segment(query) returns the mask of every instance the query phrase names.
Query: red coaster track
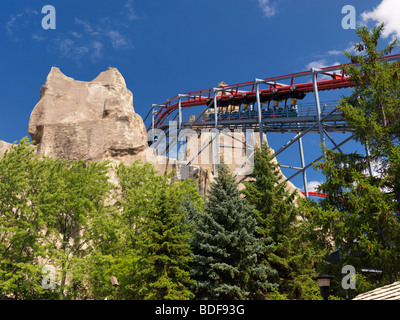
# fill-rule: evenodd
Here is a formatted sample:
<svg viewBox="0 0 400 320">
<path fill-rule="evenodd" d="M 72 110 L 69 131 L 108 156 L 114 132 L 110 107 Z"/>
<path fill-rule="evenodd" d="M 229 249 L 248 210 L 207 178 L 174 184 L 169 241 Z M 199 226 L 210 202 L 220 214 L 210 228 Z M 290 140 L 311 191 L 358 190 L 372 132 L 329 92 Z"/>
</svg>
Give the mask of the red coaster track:
<svg viewBox="0 0 400 320">
<path fill-rule="evenodd" d="M 314 91 L 313 81 L 302 83 L 295 83 L 295 79 L 306 76 L 311 75 L 311 71 L 304 71 L 283 76 L 267 78 L 262 80 L 269 85 L 269 88 L 259 90 L 261 101 L 272 100 L 275 96 L 296 95 L 306 94 Z M 256 97 L 255 84 L 254 80 L 247 82 L 226 86 L 218 98 L 218 104 L 224 105 L 229 104 L 239 104 L 245 101 L 255 101 Z M 318 73 L 330 75 L 331 79 L 317 81 L 317 86 L 319 91 L 323 91 L 336 89 L 340 89 L 354 86 L 351 82 L 349 78 L 343 71 L 341 67 L 351 65 L 351 63 L 343 65 L 338 65 L 319 69 Z M 186 108 L 203 105 L 207 105 L 213 100 L 214 88 L 201 90 L 186 93 L 181 95 L 181 107 Z M 155 127 L 161 125 L 168 117 L 171 113 L 178 109 L 179 105 L 179 101 L 173 102 L 179 99 L 179 94 L 162 104 L 155 117 Z M 383 60 L 400 60 L 400 54 L 388 56 L 383 58 Z M 290 84 L 280 84 L 275 82 L 282 80 L 290 80 Z M 246 91 L 238 90 L 247 86 L 252 88 Z M 334 74 L 332 71 L 340 72 Z M 150 124 L 148 131 L 152 128 Z"/>
</svg>

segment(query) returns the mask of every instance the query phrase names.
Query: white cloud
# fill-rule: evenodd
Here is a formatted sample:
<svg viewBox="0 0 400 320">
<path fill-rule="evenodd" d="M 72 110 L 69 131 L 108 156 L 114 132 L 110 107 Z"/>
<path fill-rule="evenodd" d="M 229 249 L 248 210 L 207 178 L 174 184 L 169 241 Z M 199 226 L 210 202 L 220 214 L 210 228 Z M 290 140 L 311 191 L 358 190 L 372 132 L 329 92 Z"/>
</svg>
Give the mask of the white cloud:
<svg viewBox="0 0 400 320">
<path fill-rule="evenodd" d="M 317 192 L 318 190 L 319 185 L 323 182 L 320 181 L 311 181 L 307 183 L 307 188 L 308 192 Z"/>
<path fill-rule="evenodd" d="M 111 19 L 102 18 L 98 24 L 90 22 L 86 20 L 78 18 L 74 18 L 75 27 L 66 34 L 62 34 L 60 38 L 56 41 L 59 50 L 62 56 L 78 60 L 88 55 L 94 63 L 103 58 L 106 47 L 111 47 L 116 50 L 120 50 L 129 47 L 129 43 L 119 30 L 111 28 L 116 27 L 111 23 Z"/>
<path fill-rule="evenodd" d="M 317 68 L 323 68 L 328 66 L 327 61 L 326 59 L 321 59 L 310 62 L 306 65 L 306 69 Z"/>
<path fill-rule="evenodd" d="M 70 39 L 64 39 L 60 41 L 59 42 L 59 50 L 62 56 L 76 59 L 80 59 L 81 58 L 85 55 L 89 53 L 89 48 L 86 46 L 81 46 L 74 41 Z"/>
<path fill-rule="evenodd" d="M 337 49 L 333 49 L 328 51 L 324 54 L 318 56 L 318 59 L 312 61 L 305 65 L 305 70 L 310 70 L 311 68 L 315 68 L 320 69 L 326 67 L 338 65 L 351 62 L 347 58 L 344 53 L 346 51 L 353 55 L 358 55 L 362 53 L 356 51 L 352 42 L 349 42 L 347 46 L 341 50 Z M 326 75 L 320 75 L 318 80 L 330 79 L 330 77 Z M 340 73 L 340 71 L 336 71 L 335 73 Z M 322 56 L 324 58 L 319 58 Z"/>
<path fill-rule="evenodd" d="M 321 181 L 309 181 L 307 184 L 307 191 L 310 192 L 317 192 L 317 187 L 323 182 Z M 304 188 L 301 190 L 304 191 Z"/>
<path fill-rule="evenodd" d="M 46 39 L 45 37 L 39 34 L 35 33 L 32 34 L 32 39 L 36 41 L 39 41 L 40 42 Z"/>
<path fill-rule="evenodd" d="M 74 38 L 82 38 L 82 34 L 74 31 L 70 33 Z"/>
<path fill-rule="evenodd" d="M 108 31 L 106 34 L 110 40 L 112 44 L 112 46 L 116 49 L 120 49 L 127 46 L 128 44 L 127 40 L 117 31 L 115 30 L 111 30 L 113 31 Z"/>
<path fill-rule="evenodd" d="M 128 0 L 124 7 L 126 9 L 126 13 L 129 20 L 134 20 L 138 18 L 134 10 L 133 5 L 133 0 Z"/>
<path fill-rule="evenodd" d="M 95 30 L 90 23 L 81 19 L 75 18 L 74 20 L 75 24 L 80 25 L 83 27 L 83 31 L 87 34 L 91 36 L 99 36 L 101 30 Z"/>
<path fill-rule="evenodd" d="M 276 5 L 271 3 L 271 1 L 269 0 L 258 0 L 258 3 L 264 14 L 264 16 L 269 17 L 271 17 L 275 15 L 276 13 Z"/>
<path fill-rule="evenodd" d="M 20 14 L 15 16 L 11 15 L 10 18 L 10 20 L 6 23 L 5 27 L 8 33 L 8 34 L 12 34 L 12 32 L 13 26 L 15 22 L 18 18 L 22 16 L 22 14 Z"/>
<path fill-rule="evenodd" d="M 44 32 L 40 24 L 40 12 L 34 9 L 27 9 L 10 15 L 3 26 L 10 39 L 14 41 L 24 40 L 28 40 L 43 44 L 45 40 L 49 45 L 45 47 L 51 50 L 55 49 L 62 57 L 77 60 L 84 58 L 88 58 L 95 62 L 99 61 L 108 53 L 113 54 L 113 52 L 132 48 L 131 42 L 126 32 L 130 26 L 131 21 L 138 19 L 133 6 L 133 0 L 125 0 L 120 6 L 121 11 L 114 16 L 110 12 L 109 16 L 101 17 L 96 20 L 88 17 L 71 17 L 70 29 L 58 28 L 52 32 Z"/>
<path fill-rule="evenodd" d="M 343 53 L 343 51 L 337 50 L 331 50 L 327 52 L 328 55 L 332 55 L 336 56 L 344 54 Z"/>
<path fill-rule="evenodd" d="M 320 69 L 327 67 L 338 65 L 340 65 L 340 63 L 336 61 L 337 62 L 328 63 L 328 60 L 325 58 L 317 60 L 316 60 L 309 63 L 305 66 L 306 70 L 310 70 L 311 68 Z M 322 80 L 331 79 L 331 77 L 327 75 L 323 74 L 322 75 L 318 75 L 318 80 Z M 340 71 L 335 71 L 337 72 L 333 72 L 333 73 L 337 73 Z"/>
<path fill-rule="evenodd" d="M 97 61 L 101 59 L 102 55 L 103 44 L 102 43 L 98 41 L 94 41 L 92 44 L 93 53 L 92 55 L 92 59 L 93 61 Z"/>
<path fill-rule="evenodd" d="M 28 8 L 23 11 L 15 15 L 11 14 L 9 20 L 5 23 L 5 28 L 7 32 L 10 36 L 14 35 L 16 30 L 23 28 L 27 28 L 31 22 L 34 15 L 35 16 L 39 14 L 39 12 L 38 11 L 33 9 Z"/>
<path fill-rule="evenodd" d="M 383 37 L 386 38 L 391 35 L 393 35 L 398 38 L 400 38 L 400 0 L 382 0 L 382 2 L 375 8 L 371 11 L 362 13 L 361 16 L 362 20 L 366 23 L 371 20 L 379 24 L 383 22 L 385 25 L 385 29 L 382 34 Z"/>
</svg>

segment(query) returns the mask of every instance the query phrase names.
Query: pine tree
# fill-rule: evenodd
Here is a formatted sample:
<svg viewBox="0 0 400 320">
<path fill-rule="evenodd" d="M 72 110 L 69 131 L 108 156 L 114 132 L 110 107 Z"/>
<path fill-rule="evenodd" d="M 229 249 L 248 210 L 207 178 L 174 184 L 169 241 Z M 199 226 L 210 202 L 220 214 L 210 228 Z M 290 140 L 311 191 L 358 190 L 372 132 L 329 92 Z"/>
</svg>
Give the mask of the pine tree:
<svg viewBox="0 0 400 320">
<path fill-rule="evenodd" d="M 356 140 L 369 149 L 370 156 L 357 153 L 340 154 L 326 149 L 324 161 L 315 164 L 315 168 L 321 168 L 327 180 L 320 186 L 320 190 L 329 196 L 318 203 L 306 202 L 302 205 L 318 242 L 330 250 L 336 250 L 339 258 L 339 263 L 319 264 L 320 272 L 340 274 L 341 267 L 347 264 L 355 267 L 357 273 L 361 275 L 361 269 L 381 270 L 381 273 L 367 273 L 363 279 L 375 285 L 383 285 L 397 280 L 400 272 L 400 254 L 399 250 L 400 236 L 400 155 L 399 139 L 400 117 L 399 109 L 400 99 L 400 62 L 391 62 L 380 59 L 392 52 L 396 46 L 395 40 L 379 51 L 379 40 L 384 29 L 383 23 L 371 30 L 365 27 L 356 30 L 361 42 L 354 43 L 355 55 L 346 52 L 347 57 L 358 65 L 343 66 L 355 86 L 350 95 L 339 100 L 338 108 L 353 131 Z M 378 165 L 376 173 L 370 174 L 369 169 L 370 162 Z"/>
<path fill-rule="evenodd" d="M 133 265 L 126 270 L 130 275 L 121 275 L 125 285 L 130 287 L 125 297 L 132 299 L 165 300 L 186 300 L 195 297 L 189 288 L 193 283 L 189 273 L 189 264 L 192 260 L 191 249 L 189 242 L 191 234 L 183 204 L 185 199 L 199 197 L 195 184 L 191 180 L 172 182 L 174 173 L 167 175 L 158 175 L 149 163 L 142 166 L 135 164 L 129 168 L 122 163 L 118 169 L 121 182 L 122 197 L 120 201 L 123 219 L 127 224 L 127 244 L 131 247 L 120 263 L 126 268 L 126 262 L 130 261 Z"/>
<path fill-rule="evenodd" d="M 382 24 L 370 30 L 365 27 L 356 30 L 361 42 L 354 44 L 355 55 L 346 52 L 346 56 L 352 61 L 360 65 L 344 67 L 345 72 L 349 75 L 351 80 L 355 85 L 350 96 L 340 99 L 338 107 L 347 123 L 352 127 L 356 139 L 369 149 L 371 156 L 368 160 L 380 165 L 377 171 L 381 178 L 382 187 L 388 189 L 397 205 L 397 212 L 400 212 L 400 171 L 399 167 L 400 153 L 399 141 L 400 137 L 400 61 L 386 61 L 381 59 L 394 51 L 397 45 L 396 39 L 379 51 L 378 47 L 380 38 L 385 26 Z"/>
<path fill-rule="evenodd" d="M 339 275 L 343 266 L 348 265 L 355 267 L 357 273 L 362 274 L 361 269 L 381 270 L 381 273 L 365 273 L 365 281 L 378 285 L 383 285 L 394 281 L 398 278 L 400 253 L 398 245 L 400 241 L 400 225 L 395 213 L 395 204 L 392 197 L 382 190 L 377 179 L 368 176 L 368 163 L 363 156 L 356 153 L 348 154 L 336 153 L 330 150 L 325 150 L 325 159 L 323 163 L 316 163 L 317 167 L 321 166 L 323 172 L 326 177 L 326 182 L 322 183 L 319 188 L 321 192 L 326 193 L 328 197 L 317 202 L 311 201 L 304 201 L 301 206 L 310 225 L 310 233 L 314 238 L 314 242 L 327 252 L 326 263 L 319 263 L 318 268 L 320 273 Z M 338 284 L 337 288 L 332 287 L 332 293 L 343 297 L 345 294 Z M 359 291 L 348 293 L 353 296 Z"/>
<path fill-rule="evenodd" d="M 195 224 L 194 236 L 192 242 L 195 260 L 192 265 L 192 275 L 197 282 L 195 288 L 197 299 L 262 299 L 268 290 L 276 286 L 268 280 L 275 272 L 260 262 L 260 258 L 265 254 L 266 247 L 261 239 L 256 237 L 256 221 L 254 217 L 253 208 L 246 203 L 240 196 L 237 183 L 226 165 L 220 164 L 218 168 L 218 175 L 210 187 L 210 191 L 203 211 L 199 211 Z"/>
<path fill-rule="evenodd" d="M 192 259 L 189 241 L 191 234 L 189 230 L 189 226 L 185 224 L 186 217 L 182 208 L 183 197 L 181 188 L 183 184 L 171 184 L 164 180 L 158 186 L 159 190 L 154 196 L 155 205 L 153 210 L 149 211 L 139 237 L 139 256 L 140 256 L 138 277 L 143 280 L 145 285 L 139 290 L 139 294 L 145 299 L 168 300 L 185 300 L 193 298 L 194 296 L 189 287 L 193 282 L 189 273 L 189 264 Z"/>
<path fill-rule="evenodd" d="M 278 271 L 274 279 L 279 285 L 279 293 L 290 299 L 308 299 L 315 295 L 313 288 L 315 284 L 312 278 L 314 274 L 313 265 L 319 256 L 313 247 L 304 237 L 304 227 L 300 217 L 301 213 L 296 206 L 296 191 L 289 192 L 279 169 L 278 163 L 274 162 L 270 147 L 265 144 L 262 150 L 257 149 L 254 158 L 254 168 L 249 180 L 244 182 L 245 188 L 242 192 L 250 204 L 254 205 L 258 228 L 258 236 L 263 239 L 271 239 L 273 246 L 271 252 L 262 257 L 264 264 Z"/>
</svg>

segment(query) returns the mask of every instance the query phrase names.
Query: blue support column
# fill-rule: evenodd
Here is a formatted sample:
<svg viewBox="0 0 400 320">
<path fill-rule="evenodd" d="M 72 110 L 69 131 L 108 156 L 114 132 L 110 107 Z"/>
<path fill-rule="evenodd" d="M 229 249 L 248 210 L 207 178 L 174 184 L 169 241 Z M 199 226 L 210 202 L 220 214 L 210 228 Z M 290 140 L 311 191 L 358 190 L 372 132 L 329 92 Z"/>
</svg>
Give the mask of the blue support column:
<svg viewBox="0 0 400 320">
<path fill-rule="evenodd" d="M 312 79 L 314 91 L 316 107 L 317 115 L 317 121 L 319 129 L 321 145 L 324 146 L 325 146 L 325 140 L 323 126 L 321 120 L 321 111 L 319 94 L 318 90 L 317 79 L 317 73 L 314 68 L 311 69 L 312 75 Z"/>
<path fill-rule="evenodd" d="M 262 118 L 262 114 L 260 98 L 259 86 L 259 82 L 257 78 L 255 81 L 256 99 L 257 99 L 258 117 L 259 132 L 260 138 L 260 149 L 264 148 L 263 147 L 263 137 Z"/>
<path fill-rule="evenodd" d="M 217 173 L 216 167 L 215 164 L 219 164 L 220 162 L 220 147 L 219 142 L 218 123 L 218 116 L 217 97 L 217 92 L 220 91 L 216 88 L 213 89 L 214 97 L 214 108 L 215 128 L 215 134 L 216 144 L 215 142 L 216 150 L 216 154 L 217 158 L 216 161 L 213 154 L 213 165 L 214 175 L 218 174 Z M 214 149 L 214 145 L 213 143 L 213 147 Z"/>
<path fill-rule="evenodd" d="M 177 137 L 178 141 L 177 160 L 179 161 L 179 156 L 182 149 L 182 142 L 179 136 L 181 132 L 182 126 L 182 114 L 181 99 L 182 95 L 179 94 L 178 97 L 178 133 Z"/>
</svg>

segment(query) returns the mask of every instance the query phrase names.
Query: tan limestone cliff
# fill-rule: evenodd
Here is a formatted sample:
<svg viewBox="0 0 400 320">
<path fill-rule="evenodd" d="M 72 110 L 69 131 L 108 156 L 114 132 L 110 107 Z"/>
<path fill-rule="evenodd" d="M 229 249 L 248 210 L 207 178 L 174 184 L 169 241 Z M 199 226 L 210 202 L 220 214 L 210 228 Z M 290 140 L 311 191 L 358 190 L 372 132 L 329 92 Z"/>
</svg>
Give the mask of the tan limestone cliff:
<svg viewBox="0 0 400 320">
<path fill-rule="evenodd" d="M 197 166 L 187 166 L 180 164 L 174 159 L 158 156 L 149 148 L 147 140 L 147 131 L 142 118 L 134 110 L 132 93 L 126 86 L 124 78 L 116 68 L 109 68 L 92 81 L 79 81 L 65 75 L 57 68 L 53 67 L 48 75 L 45 83 L 41 90 L 41 97 L 31 113 L 28 132 L 37 146 L 37 152 L 51 157 L 74 160 L 81 159 L 89 161 L 101 161 L 108 160 L 115 164 L 122 162 L 129 165 L 138 160 L 145 162 L 152 162 L 158 172 L 162 173 L 166 171 L 177 170 L 177 179 L 190 176 L 198 180 L 201 192 L 205 192 L 209 179 L 207 171 Z"/>
<path fill-rule="evenodd" d="M 55 157 L 74 159 L 97 160 L 101 161 L 110 158 L 128 155 L 138 155 L 147 148 L 146 129 L 141 117 L 133 111 L 133 95 L 126 87 L 125 80 L 116 68 L 109 68 L 95 79 L 89 82 L 78 81 L 66 76 L 57 68 L 52 67 L 45 84 L 41 90 L 41 97 L 31 114 L 28 131 L 31 137 L 38 145 L 38 152 Z"/>
<path fill-rule="evenodd" d="M 8 143 L 4 141 L 0 140 L 0 157 L 3 156 L 4 153 L 12 147 L 12 144 Z"/>
</svg>

